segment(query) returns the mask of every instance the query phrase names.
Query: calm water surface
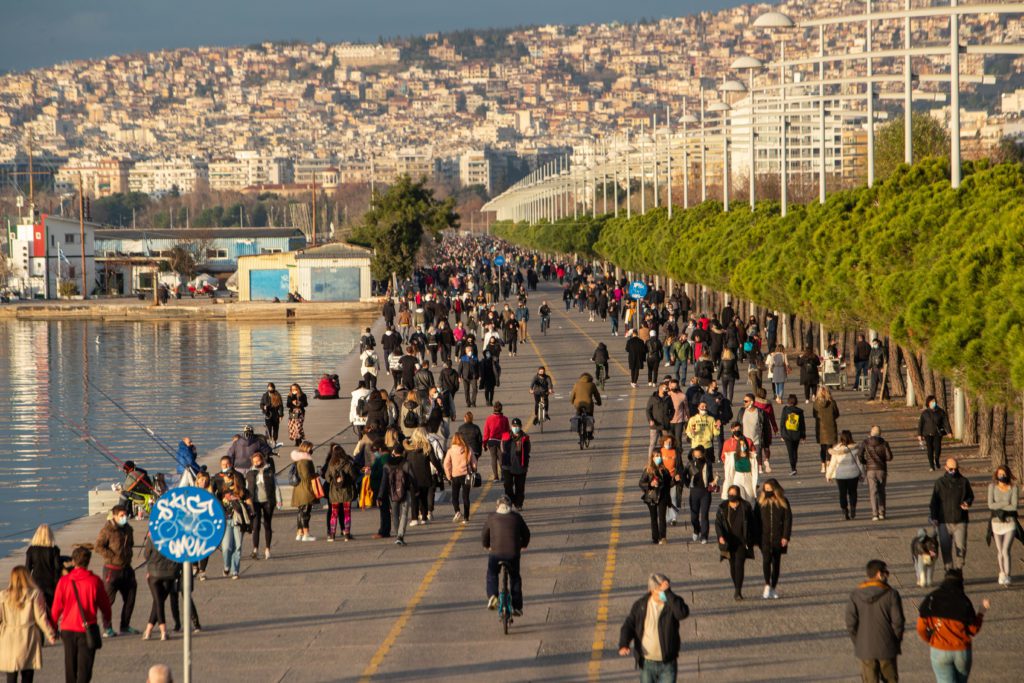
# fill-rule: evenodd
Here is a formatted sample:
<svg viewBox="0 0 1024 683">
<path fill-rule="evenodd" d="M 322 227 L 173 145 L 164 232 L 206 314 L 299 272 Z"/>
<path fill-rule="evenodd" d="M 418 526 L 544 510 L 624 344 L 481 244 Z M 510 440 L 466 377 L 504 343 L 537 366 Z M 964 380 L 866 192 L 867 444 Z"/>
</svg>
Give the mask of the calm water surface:
<svg viewBox="0 0 1024 683">
<path fill-rule="evenodd" d="M 359 325 L 335 323 L 255 324 L 202 321 L 176 321 L 121 323 L 86 321 L 0 321 L 0 474 L 0 555 L 5 555 L 23 542 L 40 522 L 59 523 L 86 513 L 88 489 L 121 481 L 117 468 L 80 438 L 65 423 L 87 431 L 120 460 L 132 459 L 151 472 L 173 472 L 174 460 L 95 388 L 100 388 L 175 448 L 181 436 L 191 436 L 201 454 L 227 442 L 247 421 L 262 429 L 258 403 L 268 381 L 275 381 L 280 391 L 293 381 L 301 384 L 311 398 L 319 374 L 334 368 L 358 342 Z"/>
</svg>

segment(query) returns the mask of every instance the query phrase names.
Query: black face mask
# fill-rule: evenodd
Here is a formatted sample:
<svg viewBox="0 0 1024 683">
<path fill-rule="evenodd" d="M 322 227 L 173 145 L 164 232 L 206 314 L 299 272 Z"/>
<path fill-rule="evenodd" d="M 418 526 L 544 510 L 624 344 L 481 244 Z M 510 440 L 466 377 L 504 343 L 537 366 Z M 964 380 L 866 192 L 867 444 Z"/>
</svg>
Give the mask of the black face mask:
<svg viewBox="0 0 1024 683">
<path fill-rule="evenodd" d="M 772 490 L 764 490 L 763 493 L 765 497 L 766 498 L 770 498 L 774 497 L 774 491 Z"/>
<path fill-rule="evenodd" d="M 1011 480 L 1008 476 L 999 476 L 997 480 L 1001 483 L 1005 484 L 1009 484 Z"/>
<path fill-rule="evenodd" d="M 957 472 L 957 470 L 948 470 L 947 468 L 946 473 L 949 476 L 955 476 Z"/>
<path fill-rule="evenodd" d="M 731 502 L 736 502 L 739 500 L 739 496 L 734 494 L 730 494 L 729 496 L 728 494 L 728 501 Z"/>
</svg>

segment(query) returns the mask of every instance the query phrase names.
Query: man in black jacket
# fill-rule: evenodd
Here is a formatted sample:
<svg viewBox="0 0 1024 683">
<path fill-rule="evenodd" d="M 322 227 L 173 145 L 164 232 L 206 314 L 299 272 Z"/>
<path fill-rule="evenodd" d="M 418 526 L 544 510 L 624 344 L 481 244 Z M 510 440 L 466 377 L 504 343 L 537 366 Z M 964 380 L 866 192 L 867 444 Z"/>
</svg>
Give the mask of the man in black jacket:
<svg viewBox="0 0 1024 683">
<path fill-rule="evenodd" d="M 477 459 L 481 456 L 483 443 L 482 434 L 481 430 L 474 422 L 474 417 L 472 411 L 466 411 L 464 418 L 464 423 L 458 428 L 457 432 Z"/>
<path fill-rule="evenodd" d="M 973 504 L 974 496 L 970 482 L 959 472 L 958 461 L 954 458 L 948 458 L 945 463 L 945 472 L 935 483 L 931 499 L 929 516 L 932 523 L 938 525 L 940 550 L 946 570 L 963 568 L 966 556 L 968 509 Z"/>
<path fill-rule="evenodd" d="M 668 383 L 662 382 L 648 400 L 646 408 L 646 415 L 648 422 L 650 435 L 648 452 L 654 449 L 655 445 L 663 432 L 672 433 L 671 421 L 674 414 L 674 409 L 671 397 L 668 394 Z"/>
<path fill-rule="evenodd" d="M 522 582 L 520 570 L 521 551 L 529 546 L 530 530 L 521 515 L 514 511 L 511 500 L 506 495 L 498 498 L 496 511 L 488 515 L 482 534 L 482 545 L 489 551 L 486 581 L 488 596 L 488 609 L 495 610 L 498 604 L 498 572 L 500 562 L 506 562 L 509 566 L 511 601 L 514 616 L 521 616 L 523 608 Z"/>
<path fill-rule="evenodd" d="M 626 345 L 626 351 L 628 358 L 628 365 L 630 372 L 630 379 L 632 388 L 636 388 L 640 371 L 644 366 L 644 362 L 647 354 L 645 342 L 639 338 L 635 330 L 630 330 Z"/>
<path fill-rule="evenodd" d="M 680 647 L 680 622 L 688 617 L 689 610 L 683 598 L 672 592 L 669 579 L 662 574 L 654 573 L 649 578 L 649 592 L 634 603 L 620 630 L 619 656 L 628 656 L 632 651 L 638 668 L 643 671 L 643 680 L 675 681 L 677 676 L 677 663 Z"/>
<path fill-rule="evenodd" d="M 862 681 L 882 681 L 886 683 L 896 683 L 898 679 L 897 658 L 900 653 L 905 623 L 900 594 L 888 585 L 889 570 L 882 560 L 870 560 L 866 566 L 867 581 L 862 583 L 852 592 L 845 611 L 846 626 L 854 645 L 854 654 L 861 663 Z"/>
<path fill-rule="evenodd" d="M 445 360 L 439 378 L 440 391 L 446 407 L 446 414 L 449 419 L 454 419 L 455 415 L 455 408 L 454 397 L 458 392 L 460 385 L 460 378 L 458 372 L 452 368 L 451 360 Z"/>
<path fill-rule="evenodd" d="M 858 334 L 854 349 L 853 358 L 855 369 L 855 375 L 854 388 L 859 390 L 861 387 L 861 380 L 868 378 L 868 362 L 871 351 L 871 346 L 866 340 L 864 334 Z"/>
</svg>

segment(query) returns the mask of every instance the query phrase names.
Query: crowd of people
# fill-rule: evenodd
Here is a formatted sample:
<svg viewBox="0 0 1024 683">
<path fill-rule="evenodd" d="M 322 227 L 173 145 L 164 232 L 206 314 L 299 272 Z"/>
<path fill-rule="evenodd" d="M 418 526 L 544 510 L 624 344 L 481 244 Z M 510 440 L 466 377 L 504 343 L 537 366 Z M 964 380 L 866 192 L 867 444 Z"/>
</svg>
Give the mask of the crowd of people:
<svg viewBox="0 0 1024 683">
<path fill-rule="evenodd" d="M 450 491 L 451 524 L 469 525 L 474 494 L 486 478 L 503 490 L 494 510 L 481 521 L 481 545 L 487 549 L 486 605 L 496 608 L 498 566 L 509 566 L 513 614 L 522 616 L 524 603 L 520 556 L 531 540 L 524 510 L 534 437 L 527 430 L 549 419 L 555 384 L 546 366 L 538 366 L 529 384 L 503 385 L 502 358 L 514 358 L 531 339 L 531 308 L 545 329 L 552 319 L 551 305 L 535 293 L 541 281 L 560 283 L 564 307 L 625 338 L 621 356 L 631 389 L 639 392 L 643 376 L 651 393 L 643 410 L 648 434 L 639 480 L 640 498 L 649 511 L 652 544 L 668 545 L 669 529 L 682 524 L 684 499 L 688 508 L 692 544 L 717 542 L 719 557 L 728 565 L 734 598 L 742 601 L 746 562 L 760 553 L 764 580 L 761 598 L 778 600 L 782 560 L 791 544 L 800 498 L 781 484 L 782 475 L 796 476 L 812 419 L 821 477 L 835 483 L 842 521 L 857 520 L 860 485 L 866 482 L 872 521 L 886 521 L 886 484 L 894 452 L 876 425 L 861 439 L 842 427 L 839 406 L 821 372 L 841 357 L 836 347 L 819 356 L 809 341 L 797 355 L 787 352 L 776 313 L 743 316 L 729 304 L 714 312 L 691 300 L 684 288 L 648 287 L 645 298 L 631 299 L 628 282 L 584 264 L 559 263 L 504 245 L 505 267 L 496 267 L 494 242 L 449 236 L 438 264 L 418 269 L 383 301 L 380 340 L 367 327 L 359 343 L 359 369 L 348 410 L 355 444 L 346 449 L 339 437 L 317 447 L 304 433 L 308 398 L 298 383 L 282 394 L 270 382 L 258 403 L 265 433 L 248 426 L 235 436 L 214 473 L 200 466 L 193 443 L 183 438 L 174 457 L 181 480 L 214 493 L 225 509 L 226 529 L 221 547 L 224 578 L 240 580 L 243 561 L 271 560 L 274 518 L 284 503 L 279 480 L 288 479 L 298 543 L 391 539 L 399 547 L 415 540 L 415 528 L 443 522 L 438 491 Z M 191 624 L 181 624 L 182 566 L 158 553 L 147 536 L 139 545 L 153 604 L 142 631 L 131 626 L 137 590 L 132 490 L 153 485 L 134 469 L 126 473 L 125 501 L 114 508 L 91 548 L 77 547 L 64 559 L 44 524 L 0 599 L 0 669 L 29 682 L 41 663 L 41 642 L 63 640 L 68 680 L 89 681 L 98 638 L 126 635 L 165 639 L 184 628 L 200 629 L 194 604 Z M 913 540 L 919 586 L 930 586 L 932 565 L 941 558 L 946 577 L 922 605 L 917 631 L 930 646 L 936 676 L 968 675 L 971 641 L 982 623 L 963 591 L 968 515 L 975 496 L 956 459 L 947 458 L 927 511 L 935 533 L 925 529 Z M 865 680 L 895 681 L 904 623 L 899 593 L 888 585 L 886 564 L 874 559 L 846 607 L 846 621 Z M 675 680 L 680 623 L 690 612 L 665 575 L 655 573 L 622 626 L 619 653 L 635 656 L 646 680 Z M 1009 468 L 1000 467 L 988 488 L 989 534 L 997 549 L 999 584 L 1011 585 L 1011 543 L 1021 533 L 1017 520 L 1018 486 Z M 581 373 L 568 397 L 575 415 L 591 429 L 617 350 L 602 342 L 589 355 L 595 371 Z M 931 396 L 916 430 L 931 469 L 938 468 L 949 419 Z M 855 384 L 876 387 L 881 345 L 860 336 L 854 350 Z M 314 399 L 341 398 L 349 378 L 320 375 Z M 531 414 L 508 416 L 501 397 L 530 392 Z M 353 529 L 353 509 L 377 510 L 376 529 Z M 288 459 L 279 456 L 281 421 L 286 420 Z M 771 455 L 778 439 L 785 445 L 787 468 Z M 195 567 L 197 580 L 206 582 L 209 557 Z M 88 570 L 95 553 L 103 557 L 100 576 Z M 804 396 L 786 392 L 794 374 Z M 113 606 L 121 598 L 116 631 Z M 324 524 L 312 518 L 319 505 Z"/>
</svg>

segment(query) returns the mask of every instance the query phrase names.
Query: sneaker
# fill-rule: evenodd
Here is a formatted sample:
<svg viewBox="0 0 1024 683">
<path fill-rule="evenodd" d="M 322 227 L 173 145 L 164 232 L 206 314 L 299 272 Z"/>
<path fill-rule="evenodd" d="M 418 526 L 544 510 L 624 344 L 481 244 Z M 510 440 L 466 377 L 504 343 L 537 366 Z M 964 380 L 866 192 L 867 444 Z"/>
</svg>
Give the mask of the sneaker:
<svg viewBox="0 0 1024 683">
<path fill-rule="evenodd" d="M 772 470 L 769 462 L 765 460 L 764 465 L 764 472 L 767 473 L 772 473 Z"/>
<path fill-rule="evenodd" d="M 231 580 L 237 580 L 241 577 L 238 576 L 240 575 L 236 573 L 231 575 Z"/>
<path fill-rule="evenodd" d="M 258 559 L 258 548 L 253 548 L 252 552 L 251 553 L 251 559 L 256 560 Z"/>
<path fill-rule="evenodd" d="M 415 519 L 409 522 L 409 527 L 419 526 L 420 522 L 420 521 Z"/>
<path fill-rule="evenodd" d="M 452 519 L 453 523 L 457 523 L 461 521 L 462 521 L 463 517 L 462 513 L 460 512 L 456 512 Z"/>
<path fill-rule="evenodd" d="M 872 517 L 872 521 L 879 521 L 879 517 L 876 515 L 875 515 Z"/>
<path fill-rule="evenodd" d="M 1005 585 L 1006 576 L 1004 572 L 1000 572 L 998 576 L 998 584 L 1001 585 Z"/>
<path fill-rule="evenodd" d="M 129 627 L 125 628 L 120 631 L 120 635 L 138 635 L 142 632 L 138 630 L 129 626 Z"/>
<path fill-rule="evenodd" d="M 345 532 L 343 535 L 343 540 L 344 542 L 348 542 L 350 541 L 354 538 L 351 533 Z"/>
<path fill-rule="evenodd" d="M 744 599 L 742 595 L 738 593 L 737 592 L 734 596 L 734 600 L 738 602 L 743 600 Z"/>
<path fill-rule="evenodd" d="M 883 520 L 883 522 L 886 518 L 885 514 L 884 513 L 880 513 L 879 516 L 879 520 Z"/>
<path fill-rule="evenodd" d="M 297 533 L 295 539 L 297 541 L 302 541 L 303 536 L 301 533 Z"/>
<path fill-rule="evenodd" d="M 303 542 L 313 542 L 317 540 L 316 537 L 314 537 L 310 535 L 306 535 L 301 538 L 302 543 Z"/>
<path fill-rule="evenodd" d="M 667 543 L 667 539 L 665 538 L 663 538 L 658 541 L 659 546 L 660 545 L 666 545 Z"/>
<path fill-rule="evenodd" d="M 699 539 L 699 534 L 694 533 L 693 535 L 692 533 L 692 542 L 697 542 Z"/>
<path fill-rule="evenodd" d="M 487 609 L 492 611 L 497 609 L 498 603 L 498 596 L 489 596 L 487 603 Z"/>
<path fill-rule="evenodd" d="M 763 465 L 758 465 L 758 473 L 761 474 L 765 472 L 765 469 Z"/>
<path fill-rule="evenodd" d="M 405 543 L 404 538 L 399 537 L 396 541 L 396 544 L 402 546 L 406 546 L 406 541 Z"/>
<path fill-rule="evenodd" d="M 335 537 L 333 536 L 328 536 L 326 540 L 328 543 L 332 543 L 335 542 Z"/>
<path fill-rule="evenodd" d="M 468 519 L 464 519 L 466 518 L 462 519 L 460 523 L 461 525 L 465 525 L 468 523 Z"/>
<path fill-rule="evenodd" d="M 377 533 L 372 536 L 373 539 L 383 539 L 388 537 L 384 535 L 379 533 Z"/>
<path fill-rule="evenodd" d="M 768 596 L 772 599 L 779 599 L 779 594 L 774 588 L 770 590 L 770 596 Z"/>
<path fill-rule="evenodd" d="M 765 599 L 769 599 L 771 596 L 771 588 L 769 585 L 765 585 L 763 591 L 762 598 Z"/>
<path fill-rule="evenodd" d="M 428 512 L 427 517 L 427 523 L 433 521 L 433 516 L 432 512 Z"/>
<path fill-rule="evenodd" d="M 223 575 L 225 578 L 229 576 L 230 572 L 230 570 L 228 569 L 224 569 L 223 571 Z"/>
<path fill-rule="evenodd" d="M 206 572 L 204 571 L 199 571 L 198 576 L 198 580 L 201 581 L 206 581 Z"/>
<path fill-rule="evenodd" d="M 631 387 L 635 389 L 636 387 L 637 389 L 637 384 L 635 383 L 631 383 Z"/>
<path fill-rule="evenodd" d="M 264 552 L 264 558 L 268 560 L 271 558 L 271 552 L 269 548 L 266 548 Z"/>
<path fill-rule="evenodd" d="M 708 544 L 708 539 L 706 538 L 702 538 L 700 542 L 703 546 L 704 545 Z"/>
<path fill-rule="evenodd" d="M 796 471 L 795 469 L 790 472 L 790 476 L 797 476 L 797 469 Z"/>
<path fill-rule="evenodd" d="M 512 613 L 513 617 L 522 617 L 523 613 L 524 612 L 520 609 L 513 609 Z"/>
<path fill-rule="evenodd" d="M 1003 585 L 1007 587 L 1009 587 L 1010 586 L 1012 582 L 1011 577 L 1010 575 L 1006 575 Z"/>
<path fill-rule="evenodd" d="M 107 627 L 102 634 L 104 638 L 112 638 L 117 636 L 117 634 L 111 627 Z"/>
</svg>

